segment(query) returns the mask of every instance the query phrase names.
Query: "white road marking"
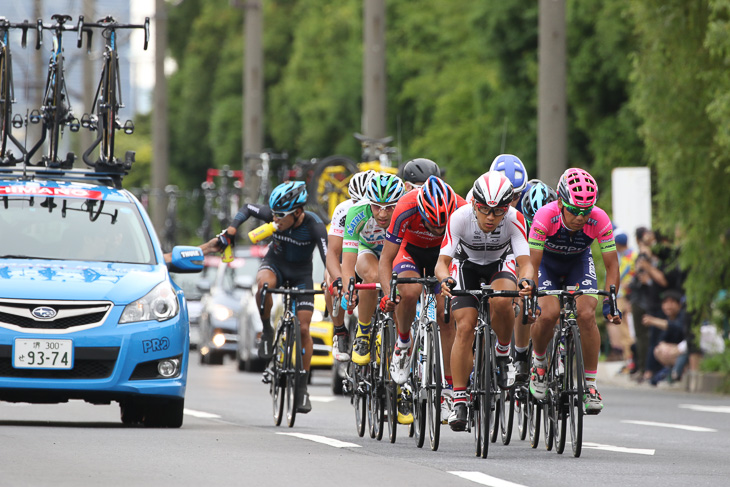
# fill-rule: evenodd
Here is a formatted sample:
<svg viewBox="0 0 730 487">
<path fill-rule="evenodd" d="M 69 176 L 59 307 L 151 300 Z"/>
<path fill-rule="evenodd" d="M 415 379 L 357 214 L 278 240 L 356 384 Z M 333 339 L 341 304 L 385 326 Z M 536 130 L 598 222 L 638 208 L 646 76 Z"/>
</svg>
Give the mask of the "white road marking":
<svg viewBox="0 0 730 487">
<path fill-rule="evenodd" d="M 682 404 L 678 407 L 696 411 L 703 412 L 725 413 L 730 414 L 730 406 L 712 406 L 698 405 L 686 404 Z"/>
<path fill-rule="evenodd" d="M 207 419 L 216 419 L 221 417 L 221 416 L 211 413 L 209 413 L 201 411 L 193 410 L 185 408 L 184 410 L 184 414 L 195 417 Z"/>
<path fill-rule="evenodd" d="M 476 483 L 493 487 L 525 487 L 523 484 L 517 484 L 512 482 L 487 475 L 481 472 L 473 471 L 450 471 L 449 473 L 460 477 Z"/>
<path fill-rule="evenodd" d="M 583 442 L 583 447 L 588 448 L 609 451 L 624 453 L 628 453 L 646 455 L 654 455 L 656 450 L 652 449 L 645 449 L 631 448 L 609 445 L 587 442 Z"/>
<path fill-rule="evenodd" d="M 276 434 L 291 436 L 306 440 L 324 444 L 334 447 L 339 448 L 358 448 L 362 446 L 353 443 L 345 442 L 331 438 L 326 437 L 317 435 L 298 433 L 278 433 Z"/>
<path fill-rule="evenodd" d="M 635 424 L 640 425 L 653 426 L 678 429 L 682 430 L 698 432 L 717 432 L 717 430 L 698 426 L 687 425 L 666 423 L 646 421 L 622 420 L 623 423 Z"/>
<path fill-rule="evenodd" d="M 326 403 L 333 402 L 337 399 L 336 398 L 332 396 L 311 396 L 310 394 L 310 400 L 314 402 L 319 402 Z"/>
</svg>

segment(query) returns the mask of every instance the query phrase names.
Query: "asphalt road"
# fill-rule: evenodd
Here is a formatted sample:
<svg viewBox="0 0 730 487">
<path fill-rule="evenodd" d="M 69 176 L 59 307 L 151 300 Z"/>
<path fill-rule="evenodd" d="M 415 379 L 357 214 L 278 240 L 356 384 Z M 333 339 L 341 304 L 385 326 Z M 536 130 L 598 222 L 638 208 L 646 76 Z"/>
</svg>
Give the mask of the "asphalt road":
<svg viewBox="0 0 730 487">
<path fill-rule="evenodd" d="M 598 416 L 585 418 L 584 447 L 581 458 L 573 458 L 568 444 L 563 455 L 546 451 L 542 444 L 535 450 L 515 436 L 509 446 L 491 444 L 487 460 L 474 458 L 473 435 L 442 429 L 440 450 L 418 449 L 401 426 L 396 444 L 356 436 L 353 409 L 346 398 L 331 396 L 329 372 L 315 373 L 310 390 L 314 409 L 309 415 L 298 415 L 294 428 L 273 426 L 268 388 L 260 382 L 260 374 L 239 373 L 230 361 L 222 366 L 202 366 L 191 360 L 184 427 L 171 430 L 121 426 L 118 405 L 95 406 L 76 401 L 59 405 L 0 404 L 0 486 L 62 485 L 230 485 L 363 486 L 381 485 L 456 486 L 490 485 L 495 487 L 526 486 L 712 486 L 729 485 L 730 468 L 726 453 L 730 450 L 730 397 L 692 394 L 674 390 L 627 386 L 606 371 L 598 381 L 606 409 Z"/>
</svg>

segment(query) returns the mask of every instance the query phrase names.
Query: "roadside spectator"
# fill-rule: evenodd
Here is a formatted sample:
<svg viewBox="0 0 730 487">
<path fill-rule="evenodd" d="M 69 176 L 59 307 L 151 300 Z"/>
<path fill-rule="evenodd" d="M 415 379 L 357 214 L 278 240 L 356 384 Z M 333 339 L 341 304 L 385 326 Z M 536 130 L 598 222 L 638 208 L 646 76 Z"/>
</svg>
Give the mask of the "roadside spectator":
<svg viewBox="0 0 730 487">
<path fill-rule="evenodd" d="M 647 315 L 642 318 L 644 324 L 659 331 L 659 341 L 653 351 L 654 356 L 662 368 L 652 376 L 651 383 L 655 385 L 665 379 L 679 380 L 683 371 L 683 365 L 676 370 L 672 370 L 678 361 L 678 357 L 687 352 L 688 344 L 688 335 L 690 331 L 691 320 L 683 306 L 683 294 L 677 289 L 668 289 L 662 295 L 662 301 L 661 308 L 665 318 Z"/>
<path fill-rule="evenodd" d="M 624 317 L 620 325 L 607 326 L 607 332 L 611 349 L 609 353 L 608 360 L 620 360 L 631 361 L 631 350 L 633 342 L 632 331 L 632 316 L 628 296 L 631 280 L 634 274 L 634 263 L 636 259 L 636 252 L 628 247 L 628 236 L 624 230 L 619 228 L 614 231 L 614 237 L 618 254 L 621 283 L 617 298 L 619 309 L 624 310 Z"/>
</svg>

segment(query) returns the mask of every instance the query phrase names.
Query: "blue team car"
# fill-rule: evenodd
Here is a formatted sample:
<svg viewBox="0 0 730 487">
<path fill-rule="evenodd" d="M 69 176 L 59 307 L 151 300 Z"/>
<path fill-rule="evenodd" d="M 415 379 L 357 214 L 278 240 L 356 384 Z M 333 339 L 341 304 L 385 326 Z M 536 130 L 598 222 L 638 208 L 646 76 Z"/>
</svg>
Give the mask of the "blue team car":
<svg viewBox="0 0 730 487">
<path fill-rule="evenodd" d="M 105 181 L 104 175 L 80 171 L 34 171 L 0 168 L 0 401 L 60 404 L 74 398 L 96 404 L 119 403 L 124 424 L 142 423 L 152 427 L 178 427 L 182 426 L 189 350 L 188 314 L 183 292 L 170 278 L 169 272 L 198 272 L 202 270 L 203 252 L 197 247 L 175 247 L 168 265 L 149 217 L 140 202 L 114 178 Z"/>
</svg>

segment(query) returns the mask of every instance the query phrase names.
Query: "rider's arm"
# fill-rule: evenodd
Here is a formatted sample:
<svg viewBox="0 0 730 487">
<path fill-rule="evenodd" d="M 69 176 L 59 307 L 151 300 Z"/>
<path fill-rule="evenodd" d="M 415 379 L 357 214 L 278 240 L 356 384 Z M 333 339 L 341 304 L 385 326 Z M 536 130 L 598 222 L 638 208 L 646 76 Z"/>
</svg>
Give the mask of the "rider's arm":
<svg viewBox="0 0 730 487">
<path fill-rule="evenodd" d="M 343 238 L 333 235 L 328 235 L 328 247 L 326 259 L 326 267 L 332 281 L 333 281 L 342 276 L 342 271 L 340 262 L 342 254 L 342 248 Z"/>
<path fill-rule="evenodd" d="M 450 255 L 440 254 L 434 272 L 436 278 L 441 281 L 450 277 L 449 269 L 453 259 Z M 450 296 L 450 293 L 448 292 L 446 287 L 442 285 L 441 288 L 441 293 L 445 296 Z"/>
<path fill-rule="evenodd" d="M 259 219 L 266 222 L 270 222 L 273 221 L 273 213 L 268 205 L 254 204 L 246 204 L 240 208 L 227 230 L 230 235 L 235 235 L 239 226 L 252 217 Z"/>
<path fill-rule="evenodd" d="M 317 244 L 322 262 L 326 267 L 327 241 L 327 231 L 325 225 L 320 221 L 316 221 L 312 226 L 312 233 Z"/>
<path fill-rule="evenodd" d="M 390 282 L 393 271 L 393 263 L 400 249 L 400 245 L 387 240 L 384 243 L 379 264 L 379 274 L 381 286 L 384 295 L 388 296 L 390 292 Z"/>
</svg>

